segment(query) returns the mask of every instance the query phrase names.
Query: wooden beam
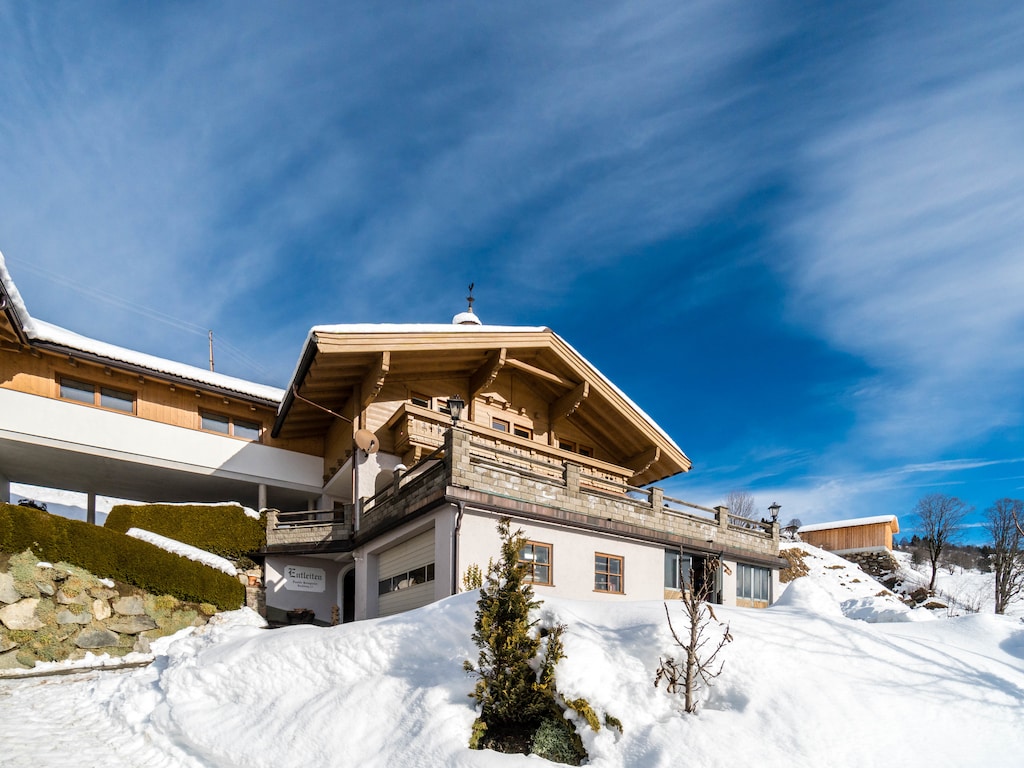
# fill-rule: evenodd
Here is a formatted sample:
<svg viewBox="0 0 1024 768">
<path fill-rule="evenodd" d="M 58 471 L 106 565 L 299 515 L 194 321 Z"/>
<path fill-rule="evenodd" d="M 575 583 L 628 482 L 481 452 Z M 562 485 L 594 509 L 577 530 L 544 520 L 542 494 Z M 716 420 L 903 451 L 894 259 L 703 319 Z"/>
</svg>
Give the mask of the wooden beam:
<svg viewBox="0 0 1024 768">
<path fill-rule="evenodd" d="M 506 362 L 507 348 L 502 348 L 492 352 L 481 366 L 471 375 L 468 394 L 470 402 L 487 387 L 491 385 Z"/>
<path fill-rule="evenodd" d="M 569 381 L 549 372 L 514 358 L 507 358 L 505 363 L 509 366 L 544 380 L 566 387 L 572 387 L 576 386 L 575 382 Z"/>
<path fill-rule="evenodd" d="M 590 385 L 588 381 L 584 381 L 550 405 L 549 412 L 549 422 L 553 424 L 562 419 L 566 418 L 575 412 L 590 393 Z"/>
<path fill-rule="evenodd" d="M 390 351 L 383 351 L 363 379 L 360 387 L 361 397 L 361 409 L 365 409 L 378 396 L 384 385 L 391 363 L 391 355 Z"/>
<path fill-rule="evenodd" d="M 634 471 L 634 476 L 639 475 L 647 471 L 654 463 L 660 459 L 661 452 L 659 447 L 653 446 L 625 460 L 622 465 Z"/>
</svg>

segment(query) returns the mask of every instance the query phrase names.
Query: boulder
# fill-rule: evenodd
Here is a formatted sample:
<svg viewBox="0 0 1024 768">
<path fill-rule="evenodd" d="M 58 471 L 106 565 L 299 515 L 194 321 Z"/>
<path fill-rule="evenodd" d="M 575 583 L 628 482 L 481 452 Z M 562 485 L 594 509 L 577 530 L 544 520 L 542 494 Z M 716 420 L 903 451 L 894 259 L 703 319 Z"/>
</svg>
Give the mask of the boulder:
<svg viewBox="0 0 1024 768">
<path fill-rule="evenodd" d="M 114 612 L 123 616 L 137 616 L 145 614 L 145 607 L 143 598 L 137 595 L 133 595 L 120 598 L 114 601 L 112 605 Z"/>
<path fill-rule="evenodd" d="M 0 602 L 7 604 L 12 604 L 17 602 L 23 598 L 15 587 L 13 576 L 8 573 L 0 573 Z"/>
<path fill-rule="evenodd" d="M 0 608 L 0 620 L 9 630 L 37 630 L 43 628 L 44 624 L 34 614 L 39 602 L 39 598 L 27 598 L 16 603 Z"/>
<path fill-rule="evenodd" d="M 17 669 L 24 669 L 27 667 L 16 659 L 16 651 L 12 650 L 4 653 L 0 653 L 0 670 Z"/>
<path fill-rule="evenodd" d="M 72 596 L 67 595 L 63 589 L 57 591 L 56 596 L 57 603 L 64 605 L 89 605 L 91 602 L 91 598 L 83 592 Z"/>
<path fill-rule="evenodd" d="M 56 616 L 56 620 L 59 625 L 77 624 L 86 625 L 90 624 L 93 618 L 91 613 L 87 611 L 83 613 L 74 613 L 66 608 L 57 612 Z"/>
<path fill-rule="evenodd" d="M 96 619 L 100 621 L 103 621 L 109 618 L 112 614 L 111 608 L 107 600 L 98 598 L 93 601 L 92 608 L 92 612 Z"/>
<path fill-rule="evenodd" d="M 96 599 L 107 601 L 118 596 L 119 593 L 115 590 L 102 586 L 98 586 L 94 587 L 90 587 L 88 591 L 91 596 Z"/>
<path fill-rule="evenodd" d="M 0 635 L 0 654 L 5 653 L 18 647 L 19 644 L 14 642 L 5 636 Z"/>
<path fill-rule="evenodd" d="M 36 587 L 42 595 L 49 596 L 53 596 L 55 593 L 55 588 L 51 582 L 38 580 L 34 582 Z"/>
<path fill-rule="evenodd" d="M 121 618 L 116 618 L 106 622 L 107 628 L 115 632 L 122 634 L 136 635 L 142 632 L 157 628 L 157 624 L 152 618 L 147 615 L 142 615 L 138 616 L 129 616 Z"/>
<path fill-rule="evenodd" d="M 106 647 L 117 646 L 119 641 L 118 635 L 107 629 L 84 629 L 77 637 L 75 643 L 79 648 L 88 649 L 94 649 Z"/>
<path fill-rule="evenodd" d="M 133 650 L 134 652 L 139 653 L 147 654 L 151 653 L 151 647 L 149 639 L 144 636 L 139 635 L 136 640 Z"/>
</svg>

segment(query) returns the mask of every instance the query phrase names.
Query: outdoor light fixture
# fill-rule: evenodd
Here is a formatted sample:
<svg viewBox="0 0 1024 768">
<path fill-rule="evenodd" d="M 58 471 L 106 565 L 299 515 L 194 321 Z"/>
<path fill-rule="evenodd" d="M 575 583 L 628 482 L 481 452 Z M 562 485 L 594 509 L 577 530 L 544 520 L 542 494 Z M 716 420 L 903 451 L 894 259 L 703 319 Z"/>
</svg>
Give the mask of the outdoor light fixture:
<svg viewBox="0 0 1024 768">
<path fill-rule="evenodd" d="M 781 507 L 777 502 L 773 502 L 773 504 L 768 507 L 771 517 L 772 522 L 775 523 L 778 521 L 779 514 Z"/>
<path fill-rule="evenodd" d="M 465 404 L 461 397 L 457 394 L 452 396 L 448 400 L 448 405 L 450 412 L 453 428 L 456 426 L 461 417 Z"/>
</svg>

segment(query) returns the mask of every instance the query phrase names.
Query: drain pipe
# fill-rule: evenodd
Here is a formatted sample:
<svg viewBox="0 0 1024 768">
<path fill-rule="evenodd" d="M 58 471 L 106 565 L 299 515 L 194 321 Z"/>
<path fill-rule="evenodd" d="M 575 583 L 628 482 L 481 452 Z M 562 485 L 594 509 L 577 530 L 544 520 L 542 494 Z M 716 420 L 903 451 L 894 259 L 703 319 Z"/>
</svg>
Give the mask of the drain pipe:
<svg viewBox="0 0 1024 768">
<path fill-rule="evenodd" d="M 460 500 L 456 504 L 458 510 L 456 520 L 452 534 L 452 558 L 451 595 L 458 594 L 458 573 L 457 569 L 458 561 L 458 546 L 460 529 L 465 510 L 465 502 Z"/>
</svg>

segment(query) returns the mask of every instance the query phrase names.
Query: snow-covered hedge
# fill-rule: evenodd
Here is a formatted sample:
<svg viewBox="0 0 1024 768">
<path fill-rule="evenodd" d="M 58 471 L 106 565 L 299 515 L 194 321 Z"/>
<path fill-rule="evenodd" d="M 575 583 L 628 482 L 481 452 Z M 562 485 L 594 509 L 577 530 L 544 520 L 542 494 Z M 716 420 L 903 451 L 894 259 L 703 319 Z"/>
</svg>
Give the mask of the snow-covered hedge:
<svg viewBox="0 0 1024 768">
<path fill-rule="evenodd" d="M 123 534 L 132 528 L 149 531 L 231 560 L 259 551 L 266 544 L 266 520 L 264 515 L 253 518 L 239 505 L 164 504 L 126 505 L 113 506 L 103 526 Z"/>
<path fill-rule="evenodd" d="M 186 601 L 210 603 L 223 610 L 234 610 L 244 603 L 244 588 L 237 579 L 205 565 L 166 551 L 147 542 L 125 536 L 115 531 L 83 522 L 52 515 L 39 510 L 7 504 L 0 504 L 0 551 L 15 553 L 31 550 L 38 558 L 52 562 L 62 561 L 78 566 L 98 575 L 119 580 L 156 594 L 169 594 Z"/>
</svg>

